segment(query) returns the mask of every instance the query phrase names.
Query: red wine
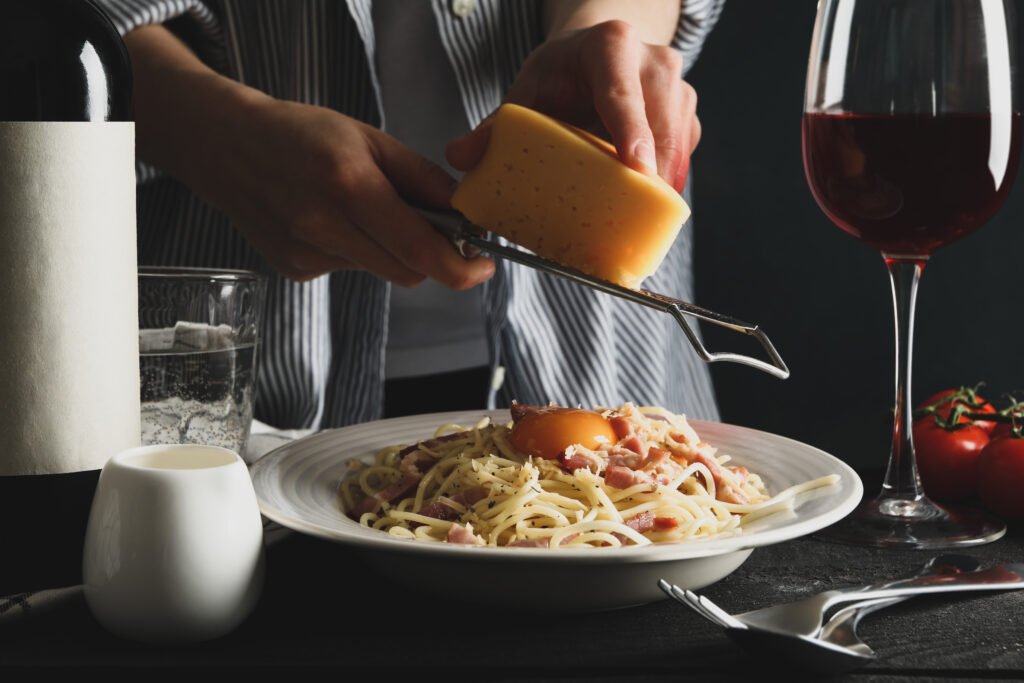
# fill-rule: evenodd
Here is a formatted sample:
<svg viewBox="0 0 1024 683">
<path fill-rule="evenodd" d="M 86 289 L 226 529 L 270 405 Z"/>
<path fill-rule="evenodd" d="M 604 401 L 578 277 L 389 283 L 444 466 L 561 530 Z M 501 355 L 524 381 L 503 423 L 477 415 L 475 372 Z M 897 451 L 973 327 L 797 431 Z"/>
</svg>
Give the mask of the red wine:
<svg viewBox="0 0 1024 683">
<path fill-rule="evenodd" d="M 1019 112 L 999 118 L 986 113 L 928 115 L 910 114 L 805 114 L 803 122 L 803 151 L 805 171 L 813 194 L 820 207 L 839 228 L 890 256 L 922 256 L 981 227 L 1002 204 L 1010 190 L 1018 167 L 1021 139 L 1021 118 Z"/>
<path fill-rule="evenodd" d="M 114 26 L 92 0 L 16 0 L 4 3 L 0 29 L 0 291 L 0 441 L 0 594 L 80 583 L 84 534 L 102 459 L 131 444 L 131 398 L 138 411 L 138 358 L 126 350 L 137 345 L 137 308 L 127 307 L 119 291 L 135 289 L 134 214 L 134 129 L 131 120 L 131 73 L 127 52 Z M 126 324 L 128 314 L 136 315 L 134 331 Z"/>
</svg>

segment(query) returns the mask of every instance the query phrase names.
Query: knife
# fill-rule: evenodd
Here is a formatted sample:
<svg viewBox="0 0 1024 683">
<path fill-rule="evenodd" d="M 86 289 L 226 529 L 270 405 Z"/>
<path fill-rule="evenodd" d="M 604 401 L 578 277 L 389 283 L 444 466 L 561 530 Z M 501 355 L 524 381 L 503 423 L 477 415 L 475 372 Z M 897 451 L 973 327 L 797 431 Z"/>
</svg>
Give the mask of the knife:
<svg viewBox="0 0 1024 683">
<path fill-rule="evenodd" d="M 589 275 L 573 268 L 562 265 L 511 245 L 505 245 L 485 237 L 486 231 L 468 221 L 459 212 L 435 210 L 417 207 L 417 211 L 440 232 L 446 236 L 464 257 L 473 258 L 483 252 L 538 270 L 568 279 L 591 288 L 670 315 L 674 318 L 698 356 L 705 362 L 734 362 L 755 368 L 780 379 L 787 379 L 791 372 L 761 327 L 662 294 L 643 289 L 633 289 Z M 687 316 L 699 320 L 753 337 L 767 354 L 768 361 L 732 352 L 710 352 L 687 322 Z"/>
</svg>

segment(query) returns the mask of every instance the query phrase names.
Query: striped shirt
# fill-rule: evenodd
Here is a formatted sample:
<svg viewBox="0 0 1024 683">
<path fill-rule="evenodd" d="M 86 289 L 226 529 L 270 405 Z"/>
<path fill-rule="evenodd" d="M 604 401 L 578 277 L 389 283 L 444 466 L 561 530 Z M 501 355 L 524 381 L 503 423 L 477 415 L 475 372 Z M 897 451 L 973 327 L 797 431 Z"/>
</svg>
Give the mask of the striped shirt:
<svg viewBox="0 0 1024 683">
<path fill-rule="evenodd" d="M 265 323 L 261 344 L 257 418 L 278 427 L 329 428 L 380 418 L 383 408 L 384 366 L 390 284 L 361 271 L 339 271 L 308 282 L 293 282 L 275 274 L 222 215 L 174 179 L 140 164 L 139 211 L 139 258 L 141 264 L 245 268 L 266 272 L 270 277 Z M 545 274 L 499 261 L 494 278 L 482 285 L 492 370 L 506 379 L 490 394 L 490 408 L 512 402 L 596 406 L 626 402 L 661 406 L 701 419 L 718 419 L 708 368 L 691 350 L 672 318 Z M 101 0 L 122 34 L 140 25 L 169 22 L 214 69 L 279 98 L 323 106 L 378 127 L 384 124 L 375 69 L 375 44 L 370 0 Z M 542 41 L 541 3 L 533 0 L 429 0 L 471 127 L 497 108 L 527 55 Z M 685 227 L 658 272 L 644 284 L 650 289 L 692 301 L 692 229 Z M 691 67 L 725 0 L 685 0 L 673 42 Z"/>
</svg>

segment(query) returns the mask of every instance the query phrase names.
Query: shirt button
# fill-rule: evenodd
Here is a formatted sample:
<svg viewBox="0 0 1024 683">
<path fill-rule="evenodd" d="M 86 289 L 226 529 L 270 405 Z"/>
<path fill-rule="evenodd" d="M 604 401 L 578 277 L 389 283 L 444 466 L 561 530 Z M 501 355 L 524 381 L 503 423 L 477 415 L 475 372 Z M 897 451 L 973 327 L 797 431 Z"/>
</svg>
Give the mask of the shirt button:
<svg viewBox="0 0 1024 683">
<path fill-rule="evenodd" d="M 476 0 L 453 0 L 452 5 L 452 10 L 454 14 L 462 18 L 469 16 L 474 11 L 476 4 Z"/>
</svg>

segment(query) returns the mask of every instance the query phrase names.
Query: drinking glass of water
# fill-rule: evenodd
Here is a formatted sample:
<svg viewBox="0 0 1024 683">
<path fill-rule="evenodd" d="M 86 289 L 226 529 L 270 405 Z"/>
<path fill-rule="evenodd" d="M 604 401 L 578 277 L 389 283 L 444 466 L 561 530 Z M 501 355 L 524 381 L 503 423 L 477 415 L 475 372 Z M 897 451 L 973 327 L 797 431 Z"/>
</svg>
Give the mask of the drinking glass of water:
<svg viewBox="0 0 1024 683">
<path fill-rule="evenodd" d="M 139 268 L 139 298 L 142 444 L 193 444 L 219 446 L 244 455 L 252 421 L 257 379 L 257 354 L 266 283 L 264 275 L 248 271 L 150 267 Z"/>
</svg>

